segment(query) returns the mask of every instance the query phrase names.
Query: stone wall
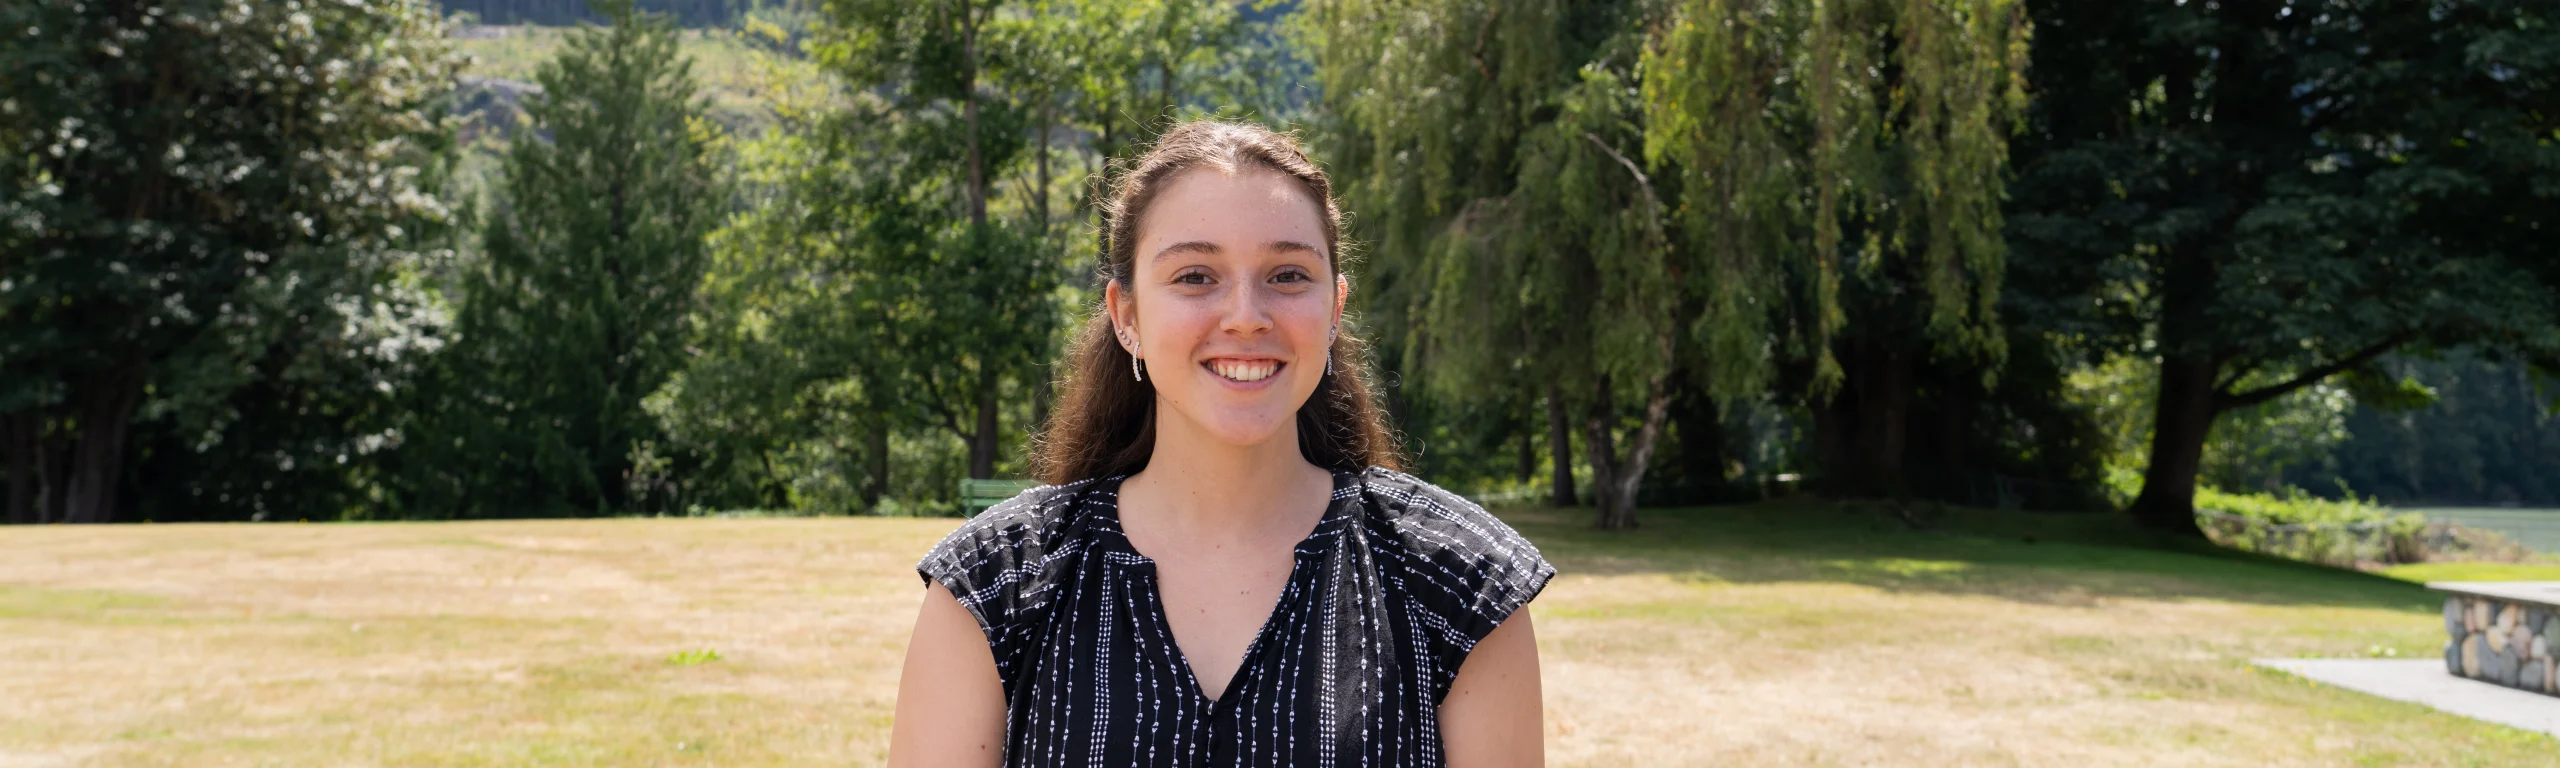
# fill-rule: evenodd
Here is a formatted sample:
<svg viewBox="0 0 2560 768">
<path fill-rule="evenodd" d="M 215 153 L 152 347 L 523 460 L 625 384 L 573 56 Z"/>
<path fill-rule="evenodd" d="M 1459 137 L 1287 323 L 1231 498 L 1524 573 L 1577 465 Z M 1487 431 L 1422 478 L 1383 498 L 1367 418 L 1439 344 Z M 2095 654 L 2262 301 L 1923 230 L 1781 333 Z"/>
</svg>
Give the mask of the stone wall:
<svg viewBox="0 0 2560 768">
<path fill-rule="evenodd" d="M 2554 650 L 2560 650 L 2560 611 L 2546 605 L 2490 597 L 2456 594 L 2448 597 L 2444 609 L 2445 624 L 2451 639 L 2444 652 L 2448 670 L 2456 675 L 2541 693 L 2560 695 L 2560 668 L 2555 668 Z"/>
</svg>

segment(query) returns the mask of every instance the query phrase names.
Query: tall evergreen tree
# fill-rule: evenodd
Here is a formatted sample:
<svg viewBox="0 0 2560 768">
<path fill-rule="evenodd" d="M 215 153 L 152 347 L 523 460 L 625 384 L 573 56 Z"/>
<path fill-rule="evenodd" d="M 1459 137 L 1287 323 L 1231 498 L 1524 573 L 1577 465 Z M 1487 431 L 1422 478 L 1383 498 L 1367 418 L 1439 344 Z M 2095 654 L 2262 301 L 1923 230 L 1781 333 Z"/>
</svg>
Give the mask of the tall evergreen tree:
<svg viewBox="0 0 2560 768">
<path fill-rule="evenodd" d="M 718 223 L 729 200 L 707 146 L 709 129 L 688 58 L 679 55 L 677 30 L 666 17 L 635 11 L 628 0 L 599 0 L 595 7 L 613 23 L 570 33 L 558 57 L 539 68 L 540 95 L 525 106 L 532 128 L 505 156 L 501 193 L 486 233 L 486 261 L 469 272 L 456 343 L 439 378 L 439 425 L 423 434 L 410 460 L 420 506 L 407 513 L 422 516 L 604 513 L 627 509 L 634 453 L 659 433 L 641 402 L 682 365 L 684 330 L 706 263 L 706 236 Z"/>
</svg>

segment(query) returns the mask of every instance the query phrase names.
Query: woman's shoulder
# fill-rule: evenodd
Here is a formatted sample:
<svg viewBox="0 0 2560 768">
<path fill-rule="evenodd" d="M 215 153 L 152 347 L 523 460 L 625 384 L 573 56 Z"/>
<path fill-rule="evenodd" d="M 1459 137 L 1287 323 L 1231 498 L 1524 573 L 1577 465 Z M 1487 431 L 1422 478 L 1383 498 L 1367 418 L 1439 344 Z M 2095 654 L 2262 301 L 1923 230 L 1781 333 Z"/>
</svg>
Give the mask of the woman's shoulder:
<svg viewBox="0 0 2560 768">
<path fill-rule="evenodd" d="M 1086 480 L 1060 485 L 1044 485 L 1024 490 L 961 524 L 927 552 L 915 567 L 921 578 L 944 585 L 993 637 L 1027 611 L 1038 610 L 1046 604 L 1047 582 L 1056 578 L 1052 566 L 1071 559 L 1086 543 L 1078 534 L 1081 520 L 1099 493 L 1107 493 L 1100 480 Z"/>
<path fill-rule="evenodd" d="M 1473 501 L 1402 471 L 1373 466 L 1362 472 L 1366 510 L 1376 543 L 1397 548 L 1405 565 L 1406 587 L 1441 614 L 1461 647 L 1470 646 L 1515 610 L 1535 598 L 1556 572 L 1534 543 Z"/>
<path fill-rule="evenodd" d="M 1537 546 L 1474 501 L 1411 474 L 1373 465 L 1363 472 L 1366 514 L 1383 527 L 1393 532 L 1398 543 L 1423 556 L 1450 556 L 1468 563 L 1536 570 L 1547 566 Z"/>
<path fill-rule="evenodd" d="M 1366 506 L 1369 515 L 1400 530 L 1431 533 L 1430 541 L 1440 542 L 1439 546 L 1460 546 L 1478 549 L 1521 549 L 1534 556 L 1537 549 L 1527 539 L 1476 502 L 1423 479 L 1398 470 L 1373 465 L 1362 473 L 1364 490 L 1370 501 Z"/>
<path fill-rule="evenodd" d="M 926 559 L 930 561 L 938 557 L 979 559 L 1006 554 L 1023 554 L 1023 550 L 1050 550 L 1062 544 L 1072 533 L 1079 515 L 1101 479 L 1087 479 L 1060 485 L 1041 485 L 1023 490 L 962 523 L 931 550 Z"/>
</svg>

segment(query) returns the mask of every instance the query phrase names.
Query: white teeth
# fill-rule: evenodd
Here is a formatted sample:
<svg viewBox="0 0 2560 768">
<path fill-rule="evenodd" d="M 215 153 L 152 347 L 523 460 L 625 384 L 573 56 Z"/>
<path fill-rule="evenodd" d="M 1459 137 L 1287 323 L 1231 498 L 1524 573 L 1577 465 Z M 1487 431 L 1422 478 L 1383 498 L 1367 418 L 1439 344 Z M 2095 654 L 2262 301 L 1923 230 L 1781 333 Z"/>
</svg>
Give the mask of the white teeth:
<svg viewBox="0 0 2560 768">
<path fill-rule="evenodd" d="M 1212 361 L 1210 365 L 1214 372 L 1227 379 L 1242 382 L 1251 382 L 1260 380 L 1273 374 L 1279 365 L 1275 362 L 1263 361 L 1252 362 L 1220 361 Z"/>
</svg>

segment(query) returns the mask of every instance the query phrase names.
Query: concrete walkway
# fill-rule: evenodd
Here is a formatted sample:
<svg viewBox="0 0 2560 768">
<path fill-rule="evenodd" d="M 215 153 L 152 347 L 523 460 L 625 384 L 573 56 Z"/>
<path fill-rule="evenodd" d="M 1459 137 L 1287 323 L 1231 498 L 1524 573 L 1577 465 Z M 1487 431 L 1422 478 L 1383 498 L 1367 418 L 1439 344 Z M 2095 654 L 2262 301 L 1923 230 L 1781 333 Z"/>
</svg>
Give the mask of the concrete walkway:
<svg viewBox="0 0 2560 768">
<path fill-rule="evenodd" d="M 2532 693 L 2450 675 L 2441 660 L 2365 659 L 2259 659 L 2257 665 L 2294 674 L 2311 680 L 2387 698 L 2427 705 L 2442 711 L 2560 737 L 2560 697 Z"/>
</svg>

